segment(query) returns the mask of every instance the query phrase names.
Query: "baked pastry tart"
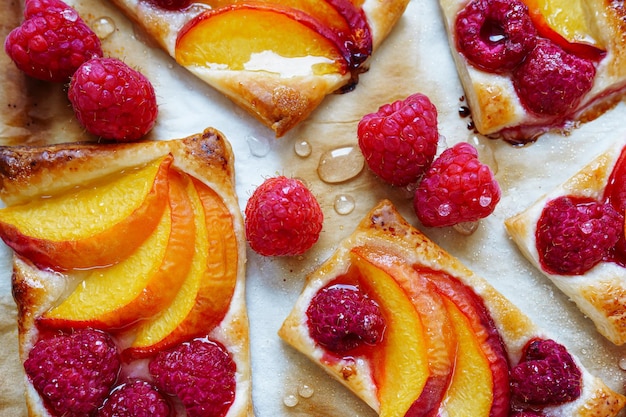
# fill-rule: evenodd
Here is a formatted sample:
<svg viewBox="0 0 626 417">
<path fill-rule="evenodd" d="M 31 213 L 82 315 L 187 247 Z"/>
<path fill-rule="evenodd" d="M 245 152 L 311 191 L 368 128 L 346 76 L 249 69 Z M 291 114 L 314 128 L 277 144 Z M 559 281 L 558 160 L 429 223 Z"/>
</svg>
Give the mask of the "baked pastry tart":
<svg viewBox="0 0 626 417">
<path fill-rule="evenodd" d="M 26 400 L 30 416 L 217 416 L 222 417 L 252 416 L 248 325 L 244 291 L 245 267 L 245 243 L 241 216 L 234 190 L 233 155 L 229 144 L 219 131 L 211 129 L 183 139 L 122 144 L 60 144 L 43 147 L 0 147 L 0 195 L 7 207 L 0 210 L 0 237 L 14 250 L 12 288 L 18 311 L 19 349 L 25 372 Z"/>
<path fill-rule="evenodd" d="M 360 73 L 366 70 L 369 63 L 368 59 L 389 33 L 406 8 L 409 0 L 368 0 L 355 2 L 348 0 L 307 0 L 297 1 L 267 0 L 242 2 L 234 0 L 169 1 L 163 0 L 110 0 L 151 36 L 160 46 L 180 64 L 208 84 L 228 97 L 274 131 L 277 136 L 281 136 L 305 119 L 330 93 L 353 90 Z"/>
<path fill-rule="evenodd" d="M 382 416 L 509 416 L 513 415 L 562 416 L 615 416 L 626 405 L 626 398 L 610 389 L 586 369 L 574 355 L 538 327 L 521 311 L 486 282 L 404 220 L 389 201 L 383 201 L 368 213 L 352 234 L 342 242 L 331 257 L 307 277 L 306 285 L 279 331 L 282 339 L 323 368 Z"/>
<path fill-rule="evenodd" d="M 625 42 L 623 22 L 625 11 L 623 3 L 598 0 L 513 0 L 440 0 L 452 52 L 471 112 L 476 130 L 482 134 L 506 139 L 515 142 L 527 142 L 548 131 L 568 131 L 581 122 L 593 120 L 617 103 L 623 95 L 626 82 Z"/>
<path fill-rule="evenodd" d="M 624 241 L 624 216 L 626 205 L 624 194 L 626 174 L 626 156 L 623 140 L 595 158 L 570 178 L 517 215 L 506 219 L 505 223 L 508 233 L 527 259 L 573 301 L 583 313 L 592 320 L 599 332 L 614 344 L 621 345 L 626 342 L 626 259 Z"/>
</svg>

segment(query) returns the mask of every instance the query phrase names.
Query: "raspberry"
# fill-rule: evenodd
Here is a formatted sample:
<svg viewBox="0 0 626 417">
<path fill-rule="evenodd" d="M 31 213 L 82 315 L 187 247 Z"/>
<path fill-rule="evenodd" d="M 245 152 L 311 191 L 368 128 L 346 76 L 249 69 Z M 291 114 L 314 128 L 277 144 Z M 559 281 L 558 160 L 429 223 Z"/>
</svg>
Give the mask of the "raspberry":
<svg viewBox="0 0 626 417">
<path fill-rule="evenodd" d="M 502 72 L 511 70 L 520 64 L 535 45 L 536 39 L 536 30 L 530 18 L 527 6 L 518 0 L 473 0 L 457 15 L 455 27 L 458 48 L 475 66 L 491 72 Z"/>
<path fill-rule="evenodd" d="M 322 289 L 314 296 L 307 310 L 307 321 L 311 337 L 318 343 L 333 352 L 342 354 L 365 344 L 374 345 L 381 341 L 384 332 L 385 322 L 378 304 L 356 287 L 343 285 L 333 285 Z"/>
<path fill-rule="evenodd" d="M 35 388 L 56 415 L 68 417 L 76 417 L 89 415 L 99 407 L 107 396 L 118 375 L 120 368 L 120 361 L 116 346 L 108 335 L 100 331 L 89 329 L 85 329 L 69 334 L 57 335 L 51 338 L 37 341 L 24 364 L 25 370 Z"/>
<path fill-rule="evenodd" d="M 31 77 L 46 81 L 57 82 L 66 82 L 79 66 L 89 59 L 102 56 L 102 51 L 100 41 L 93 31 L 86 25 L 74 9 L 59 1 L 45 0 L 26 2 L 25 13 L 26 18 L 21 25 L 11 31 L 5 41 L 5 50 L 7 54 L 14 62 L 18 68 Z"/>
<path fill-rule="evenodd" d="M 492 213 L 500 199 L 501 193 L 499 186 L 490 168 L 479 161 L 476 149 L 468 143 L 459 143 L 443 152 L 433 163 L 416 190 L 414 202 L 414 207 L 419 220 L 427 227 L 440 227 L 475 221 L 485 217 Z"/>
<path fill-rule="evenodd" d="M 523 63 L 516 70 L 513 75 L 513 83 L 520 100 L 527 109 L 537 114 L 550 116 L 565 115 L 576 107 L 580 100 L 592 87 L 596 71 L 595 67 L 592 61 L 569 54 L 552 42 L 545 39 L 539 39 L 536 46 Z"/>
<path fill-rule="evenodd" d="M 236 365 L 223 345 L 207 339 L 194 339 L 171 350 L 160 352 L 149 365 L 150 373 L 154 376 L 157 386 L 170 395 L 176 395 L 184 405 L 189 417 L 223 417 L 228 411 L 234 400 L 236 383 L 235 377 Z"/>
<path fill-rule="evenodd" d="M 370 169 L 381 178 L 392 185 L 401 186 L 416 182 L 430 165 L 436 154 L 439 135 L 437 127 L 437 110 L 426 95 L 416 93 L 405 99 L 381 106 L 376 113 L 365 115 L 358 124 L 357 134 L 360 148 Z"/>
<path fill-rule="evenodd" d="M 102 138 L 119 141 L 130 141 L 139 139 L 144 135 L 154 126 L 158 111 L 155 92 L 150 82 L 144 75 L 128 66 L 122 61 L 112 58 L 96 58 L 86 62 L 80 66 L 71 79 L 68 92 L 68 96 L 78 120 L 91 133 Z"/>
<path fill-rule="evenodd" d="M 111 393 L 105 402 L 103 407 L 98 410 L 96 417 L 166 417 L 170 416 L 170 405 L 155 387 L 143 380 L 133 380 L 115 388 Z"/>
<path fill-rule="evenodd" d="M 557 405 L 577 399 L 581 393 L 582 377 L 579 369 L 565 347 L 552 340 L 533 339 L 526 346 L 520 363 L 511 370 L 511 380 L 512 400 L 520 403 L 535 406 Z"/>
<path fill-rule="evenodd" d="M 603 204 L 591 199 L 568 196 L 563 196 L 550 201 L 546 204 L 538 221 L 536 232 L 536 246 L 543 269 L 550 273 L 568 275 L 579 275 L 584 273 L 608 256 L 610 251 L 618 242 L 624 222 L 623 216 L 608 203 Z"/>
<path fill-rule="evenodd" d="M 300 180 L 279 176 L 268 179 L 254 191 L 247 203 L 245 211 L 246 220 L 245 225 L 247 239 L 252 249 L 263 256 L 287 256 L 304 254 L 318 239 L 323 223 L 323 214 L 319 205 L 314 196 Z"/>
</svg>

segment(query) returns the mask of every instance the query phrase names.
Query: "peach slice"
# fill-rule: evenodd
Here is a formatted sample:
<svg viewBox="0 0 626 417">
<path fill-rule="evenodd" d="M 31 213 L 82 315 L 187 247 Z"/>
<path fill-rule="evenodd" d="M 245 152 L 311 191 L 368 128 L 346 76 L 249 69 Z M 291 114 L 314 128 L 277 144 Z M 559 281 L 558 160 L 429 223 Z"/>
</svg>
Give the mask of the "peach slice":
<svg viewBox="0 0 626 417">
<path fill-rule="evenodd" d="M 598 29 L 592 21 L 586 9 L 586 0 L 522 0 L 528 7 L 531 18 L 540 34 L 558 44 L 566 51 L 585 58 L 597 60 L 604 54 L 605 48 L 598 33 Z"/>
<path fill-rule="evenodd" d="M 374 295 L 383 312 L 387 326 L 381 348 L 372 351 L 372 367 L 375 381 L 377 382 L 381 416 L 404 416 L 421 394 L 430 375 L 426 338 L 418 312 L 405 292 L 392 276 L 359 254 L 358 249 L 350 252 L 352 265 L 360 272 L 359 282 L 369 293 Z"/>
<path fill-rule="evenodd" d="M 86 277 L 62 303 L 43 315 L 41 322 L 52 327 L 77 327 L 90 326 L 102 329 L 117 329 L 150 317 L 169 305 L 176 295 L 190 268 L 190 261 L 194 253 L 195 226 L 192 206 L 181 177 L 172 170 L 170 174 L 170 202 L 153 234 L 136 251 L 123 261 L 111 267 L 89 271 Z"/>
<path fill-rule="evenodd" d="M 287 59 L 278 71 L 283 71 L 285 66 L 302 65 L 309 67 L 317 75 L 334 73 L 345 74 L 350 57 L 350 52 L 337 33 L 302 11 L 277 4 L 258 2 L 260 3 L 238 3 L 207 11 L 199 15 L 183 27 L 176 42 L 176 59 L 182 66 L 196 66 L 239 71 L 247 69 L 257 70 L 261 68 L 269 70 L 266 65 L 270 59 L 274 62 Z M 272 54 L 270 58 L 266 56 L 268 52 Z"/>
<path fill-rule="evenodd" d="M 438 292 L 455 304 L 469 322 L 477 342 L 488 361 L 491 372 L 492 386 L 492 394 L 490 412 L 490 417 L 507 417 L 510 405 L 509 375 L 510 367 L 505 347 L 497 328 L 481 298 L 469 287 L 457 279 L 441 271 L 436 271 L 426 268 L 415 266 L 416 271 L 434 284 Z"/>
<path fill-rule="evenodd" d="M 160 220 L 167 202 L 168 184 L 167 175 L 173 158 L 169 156 L 128 172 L 119 173 L 94 184 L 89 184 L 60 195 L 36 200 L 23 205 L 11 206 L 0 211 L 0 238 L 17 253 L 32 261 L 38 267 L 59 270 L 102 267 L 117 263 L 131 254 L 148 238 Z"/>
<path fill-rule="evenodd" d="M 220 323 L 228 311 L 236 283 L 238 266 L 238 247 L 233 228 L 233 218 L 219 196 L 211 189 L 196 179 L 192 179 L 192 187 L 188 190 L 194 207 L 196 232 L 195 243 L 196 251 L 192 259 L 191 269 L 176 297 L 166 309 L 139 327 L 134 341 L 124 354 L 130 357 L 143 357 L 177 344 L 196 336 L 205 335 Z"/>
<path fill-rule="evenodd" d="M 437 293 L 433 283 L 420 275 L 400 257 L 379 248 L 368 246 L 355 247 L 352 251 L 392 277 L 409 296 L 420 317 L 424 328 L 425 340 L 427 348 L 427 357 L 430 375 L 420 396 L 412 405 L 406 416 L 435 416 L 438 410 L 452 376 L 457 348 L 456 334 L 453 330 L 453 325 L 441 296 Z"/>
<path fill-rule="evenodd" d="M 456 355 L 455 370 L 454 375 L 443 402 L 441 415 L 445 415 L 449 417 L 489 417 L 493 398 L 493 377 L 488 360 L 484 354 L 468 319 L 453 302 L 444 297 L 444 301 L 451 317 L 452 325 L 457 337 L 460 347 Z"/>
</svg>

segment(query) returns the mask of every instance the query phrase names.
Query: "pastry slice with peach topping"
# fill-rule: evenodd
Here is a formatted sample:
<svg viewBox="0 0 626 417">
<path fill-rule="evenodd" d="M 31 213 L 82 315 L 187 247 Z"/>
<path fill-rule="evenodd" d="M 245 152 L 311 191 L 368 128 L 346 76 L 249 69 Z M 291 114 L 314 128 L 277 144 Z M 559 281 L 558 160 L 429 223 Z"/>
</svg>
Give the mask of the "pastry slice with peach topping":
<svg viewBox="0 0 626 417">
<path fill-rule="evenodd" d="M 340 243 L 334 254 L 308 277 L 303 290 L 279 331 L 283 340 L 318 364 L 382 416 L 441 416 L 506 417 L 514 415 L 558 416 L 591 415 L 615 416 L 626 404 L 626 398 L 612 390 L 589 372 L 573 354 L 538 327 L 521 311 L 483 279 L 474 274 L 457 260 L 404 220 L 389 201 L 383 201 L 369 212 L 350 236 Z"/>
</svg>

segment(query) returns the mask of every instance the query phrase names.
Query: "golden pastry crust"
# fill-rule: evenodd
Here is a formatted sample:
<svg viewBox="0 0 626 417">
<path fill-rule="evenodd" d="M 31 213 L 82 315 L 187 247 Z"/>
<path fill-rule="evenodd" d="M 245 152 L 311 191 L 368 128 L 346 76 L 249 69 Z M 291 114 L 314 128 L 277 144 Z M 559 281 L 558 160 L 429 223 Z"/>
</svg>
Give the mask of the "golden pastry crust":
<svg viewBox="0 0 626 417">
<path fill-rule="evenodd" d="M 614 344 L 619 345 L 626 343 L 626 272 L 622 266 L 604 261 L 580 276 L 566 276 L 547 273 L 541 267 L 535 241 L 536 225 L 547 202 L 559 196 L 568 195 L 582 196 L 598 199 L 602 196 L 610 175 L 624 145 L 619 143 L 603 153 L 558 187 L 542 197 L 532 205 L 522 212 L 505 220 L 505 225 L 508 232 L 526 258 L 538 269 L 544 273 L 557 287 L 576 303 L 579 309 L 592 320 L 600 333 Z"/>
<path fill-rule="evenodd" d="M 505 345 L 510 363 L 515 364 L 520 358 L 524 347 L 531 338 L 548 337 L 526 315 L 482 278 L 477 276 L 460 262 L 404 220 L 389 201 L 383 200 L 363 219 L 352 235 L 342 242 L 331 257 L 307 277 L 306 284 L 294 307 L 279 330 L 279 335 L 283 340 L 318 364 L 376 411 L 380 411 L 376 388 L 369 366 L 365 360 L 328 362 L 324 357 L 324 351 L 311 337 L 308 331 L 306 311 L 312 299 L 317 292 L 336 277 L 347 271 L 350 265 L 349 251 L 355 246 L 372 245 L 399 256 L 411 265 L 419 265 L 431 269 L 448 273 L 470 287 L 482 298 L 494 321 Z M 626 398 L 610 389 L 599 379 L 591 375 L 575 358 L 583 374 L 583 392 L 577 400 L 557 407 L 550 407 L 549 415 L 558 417 L 575 416 L 615 416 L 626 404 Z"/>
<path fill-rule="evenodd" d="M 166 141 L 147 141 L 125 144 L 102 145 L 82 143 L 61 144 L 42 147 L 0 147 L 0 195 L 7 206 L 18 204 L 40 195 L 60 191 L 114 172 L 143 164 L 169 154 L 174 156 L 173 166 L 199 180 L 216 192 L 230 213 L 237 243 L 236 283 L 229 308 L 223 320 L 208 336 L 219 341 L 229 350 L 237 366 L 235 400 L 228 412 L 227 417 L 254 416 L 251 398 L 251 379 L 248 320 L 245 302 L 245 266 L 246 258 L 243 222 L 235 193 L 233 154 L 229 143 L 219 131 L 209 128 L 202 133 L 182 139 Z M 29 261 L 15 253 L 13 260 L 12 291 L 18 310 L 19 353 L 23 364 L 40 334 L 35 321 L 70 292 L 72 278 L 60 273 L 38 269 Z M 30 417 L 50 416 L 37 392 L 26 376 L 26 401 Z"/>
<path fill-rule="evenodd" d="M 593 0 L 584 2 L 585 11 L 591 26 L 596 31 L 600 41 L 606 47 L 606 53 L 595 67 L 597 71 L 592 88 L 582 99 L 578 106 L 564 121 L 562 117 L 540 117 L 527 111 L 519 100 L 511 79 L 508 75 L 503 75 L 486 72 L 475 67 L 458 51 L 454 28 L 456 16 L 469 0 L 440 0 L 451 51 L 472 113 L 472 119 L 479 134 L 513 140 L 528 140 L 547 131 L 554 130 L 566 131 L 579 122 L 588 122 L 598 117 L 617 103 L 623 95 L 626 84 L 626 29 L 623 18 L 626 13 L 622 2 L 616 2 L 608 0 Z"/>
<path fill-rule="evenodd" d="M 244 70 L 212 69 L 187 64 L 188 70 L 246 110 L 263 124 L 273 130 L 278 138 L 282 136 L 308 117 L 320 104 L 326 96 L 339 90 L 354 80 L 349 71 L 343 74 L 336 73 L 330 74 L 282 74 L 268 70 Z M 127 16 L 147 32 L 172 57 L 176 58 L 176 39 L 182 27 L 194 17 L 210 8 L 206 4 L 196 3 L 182 12 L 161 10 L 147 2 L 132 0 L 112 0 Z M 373 51 L 377 49 L 392 29 L 405 10 L 409 0 L 366 0 L 362 5 L 372 36 Z M 288 71 L 286 67 L 280 71 Z"/>
</svg>

